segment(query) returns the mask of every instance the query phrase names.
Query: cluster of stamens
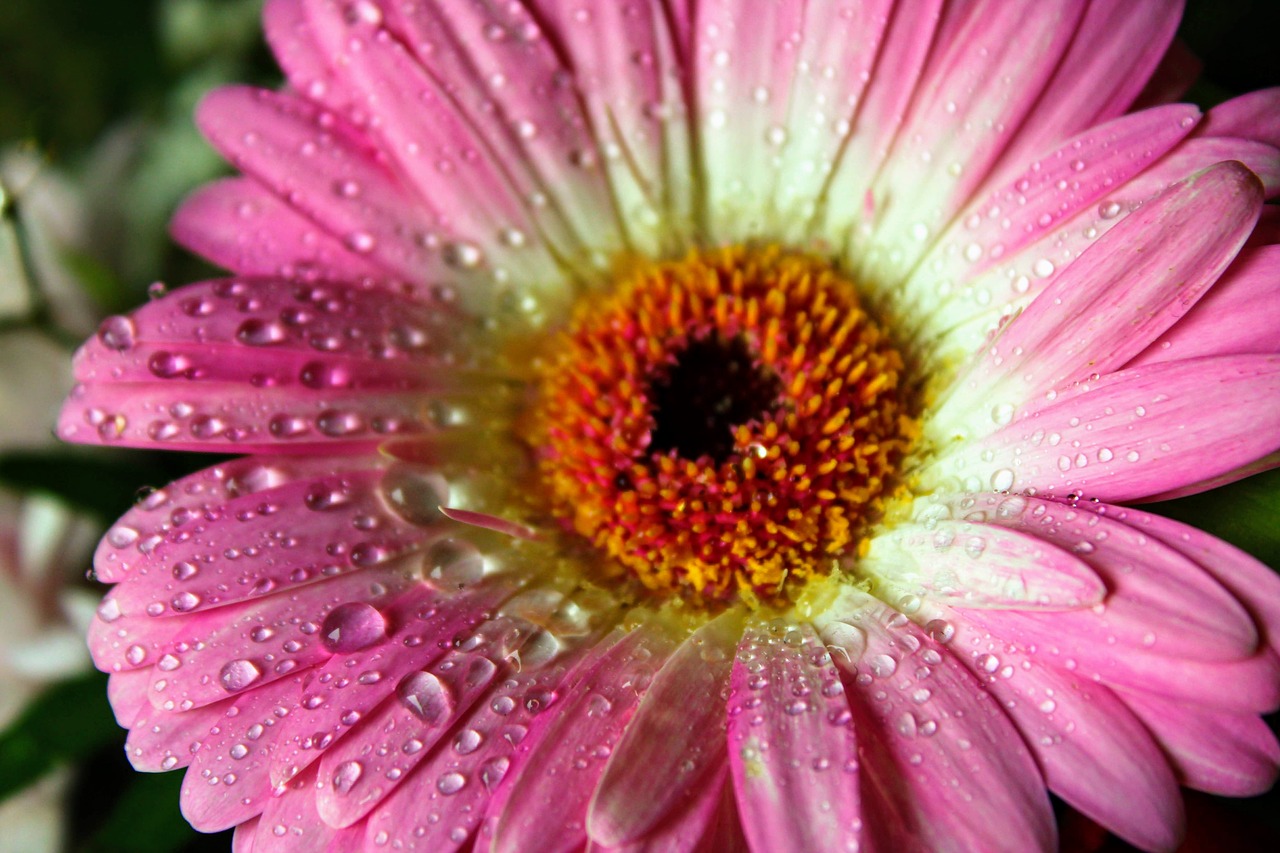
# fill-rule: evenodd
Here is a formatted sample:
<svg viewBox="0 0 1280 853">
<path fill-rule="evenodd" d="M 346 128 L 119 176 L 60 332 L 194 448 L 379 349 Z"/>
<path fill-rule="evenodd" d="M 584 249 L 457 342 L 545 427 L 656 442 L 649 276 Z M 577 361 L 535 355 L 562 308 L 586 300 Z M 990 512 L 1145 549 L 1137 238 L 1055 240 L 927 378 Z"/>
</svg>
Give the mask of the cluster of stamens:
<svg viewBox="0 0 1280 853">
<path fill-rule="evenodd" d="M 771 246 L 736 246 L 692 252 L 681 260 L 639 264 L 621 275 L 609 294 L 585 301 L 540 367 L 543 381 L 525 438 L 538 455 L 541 474 L 555 514 L 654 590 L 670 591 L 699 602 L 724 601 L 736 595 L 752 603 L 779 601 L 808 577 L 825 573 L 875 519 L 917 430 L 903 386 L 904 359 L 860 306 L 854 286 L 824 259 Z"/>
</svg>

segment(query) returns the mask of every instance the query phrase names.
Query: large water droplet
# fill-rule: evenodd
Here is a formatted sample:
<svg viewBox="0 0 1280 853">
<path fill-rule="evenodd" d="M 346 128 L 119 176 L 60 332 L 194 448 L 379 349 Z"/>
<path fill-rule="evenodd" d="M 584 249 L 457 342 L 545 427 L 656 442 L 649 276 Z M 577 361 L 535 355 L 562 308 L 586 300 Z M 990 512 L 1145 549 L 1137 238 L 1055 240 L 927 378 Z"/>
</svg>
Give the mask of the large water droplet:
<svg viewBox="0 0 1280 853">
<path fill-rule="evenodd" d="M 369 647 L 386 639 L 386 621 L 377 609 L 365 602 L 350 602 L 339 606 L 329 613 L 321 628 L 321 640 L 325 647 L 336 654 L 350 653 Z"/>
<path fill-rule="evenodd" d="M 125 316 L 117 315 L 104 319 L 98 330 L 98 337 L 102 344 L 109 349 L 117 351 L 126 351 L 134 346 L 136 339 L 136 327 L 133 320 Z"/>
<path fill-rule="evenodd" d="M 440 725 L 450 717 L 455 705 L 455 699 L 450 688 L 432 673 L 423 671 L 411 674 L 402 679 L 397 687 L 397 697 L 411 712 L 430 725 Z"/>
<path fill-rule="evenodd" d="M 348 794 L 361 776 L 363 771 L 363 765 L 358 761 L 345 761 L 335 769 L 332 781 L 333 787 L 336 792 L 342 794 Z"/>
<path fill-rule="evenodd" d="M 426 575 L 440 588 L 461 587 L 477 582 L 483 577 L 485 566 L 484 558 L 474 546 L 467 542 L 450 538 L 435 542 L 428 549 L 424 557 L 423 565 Z"/>
<path fill-rule="evenodd" d="M 464 787 L 466 783 L 466 778 L 461 774 L 457 772 L 444 773 L 438 780 L 437 787 L 442 794 L 449 795 L 456 793 Z"/>
<path fill-rule="evenodd" d="M 261 678 L 261 670 L 253 661 L 245 659 L 238 659 L 226 663 L 222 668 L 219 675 L 219 680 L 224 689 L 230 692 L 237 692 L 245 689 Z"/>
<path fill-rule="evenodd" d="M 425 526 L 443 519 L 440 507 L 449 503 L 449 485 L 443 476 L 424 467 L 401 463 L 397 463 L 390 466 L 379 484 L 379 491 L 389 508 L 406 521 L 417 526 Z"/>
</svg>

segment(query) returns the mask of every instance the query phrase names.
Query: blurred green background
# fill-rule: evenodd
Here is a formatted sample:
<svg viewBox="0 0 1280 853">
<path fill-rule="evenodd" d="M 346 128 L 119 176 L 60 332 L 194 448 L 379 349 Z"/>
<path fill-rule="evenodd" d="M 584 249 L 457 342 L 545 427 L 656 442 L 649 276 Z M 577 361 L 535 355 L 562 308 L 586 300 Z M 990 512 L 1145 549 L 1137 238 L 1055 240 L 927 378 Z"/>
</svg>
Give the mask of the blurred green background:
<svg viewBox="0 0 1280 853">
<path fill-rule="evenodd" d="M 236 81 L 274 85 L 280 77 L 261 41 L 257 0 L 0 0 L 0 151 L 21 145 L 71 177 L 83 190 L 91 222 L 89 246 L 71 262 L 102 313 L 124 310 L 144 300 L 149 283 L 158 280 L 179 284 L 212 272 L 168 242 L 164 225 L 181 196 L 225 169 L 194 131 L 190 113 L 201 94 L 222 83 Z M 70 806 L 70 849 L 78 851 L 229 851 L 230 835 L 200 836 L 189 829 L 176 808 L 181 774 L 134 774 L 122 755 L 123 732 L 114 725 L 105 697 L 105 677 L 95 674 L 53 686 L 0 739 L 0 799 L 61 762 L 76 767 Z M 56 494 L 105 523 L 127 509 L 143 486 L 157 486 L 211 461 L 206 457 L 121 450 L 102 454 L 79 448 L 0 453 L 0 487 Z M 1190 96 L 1204 107 L 1248 90 L 1280 84 L 1280 65 L 1274 45 L 1280 33 L 1280 3 L 1270 0 L 1190 0 L 1181 36 L 1205 63 L 1205 74 Z M 1274 566 L 1280 566 L 1280 474 L 1270 472 L 1213 493 L 1159 505 L 1157 510 L 1214 532 Z M 1280 796 L 1233 801 L 1197 796 L 1190 800 L 1191 850 L 1280 849 Z M 76 337 L 39 299 L 25 315 L 0 321 L 0 329 L 32 328 L 71 347 Z M 1079 821 L 1064 822 L 1064 843 L 1078 849 L 1127 850 Z"/>
</svg>

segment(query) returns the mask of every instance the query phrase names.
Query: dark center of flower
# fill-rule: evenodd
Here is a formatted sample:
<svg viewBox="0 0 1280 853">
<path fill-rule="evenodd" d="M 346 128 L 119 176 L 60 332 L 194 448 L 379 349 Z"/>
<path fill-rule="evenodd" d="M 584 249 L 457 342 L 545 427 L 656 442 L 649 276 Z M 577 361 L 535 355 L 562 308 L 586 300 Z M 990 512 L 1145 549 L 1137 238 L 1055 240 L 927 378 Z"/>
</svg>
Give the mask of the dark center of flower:
<svg viewBox="0 0 1280 853">
<path fill-rule="evenodd" d="M 729 457 L 734 445 L 734 428 L 759 418 L 774 407 L 781 389 L 777 377 L 763 369 L 741 335 L 728 340 L 716 334 L 691 341 L 675 357 L 675 364 L 651 383 L 649 394 L 654 425 L 649 446 L 651 452 L 673 451 L 681 458 L 695 461 L 706 455 L 717 465 Z"/>
<path fill-rule="evenodd" d="M 896 488 L 899 464 L 919 431 L 902 378 L 904 359 L 879 326 L 861 308 L 854 285 L 823 259 L 766 245 L 694 251 L 682 260 L 642 264 L 620 275 L 608 295 L 586 300 L 542 362 L 539 395 L 523 432 L 536 455 L 550 508 L 569 528 L 606 552 L 619 572 L 627 571 L 649 588 L 702 603 L 740 597 L 752 603 L 785 599 L 809 577 L 827 573 L 838 556 L 856 547 L 868 526 L 882 514 L 882 500 Z"/>
</svg>

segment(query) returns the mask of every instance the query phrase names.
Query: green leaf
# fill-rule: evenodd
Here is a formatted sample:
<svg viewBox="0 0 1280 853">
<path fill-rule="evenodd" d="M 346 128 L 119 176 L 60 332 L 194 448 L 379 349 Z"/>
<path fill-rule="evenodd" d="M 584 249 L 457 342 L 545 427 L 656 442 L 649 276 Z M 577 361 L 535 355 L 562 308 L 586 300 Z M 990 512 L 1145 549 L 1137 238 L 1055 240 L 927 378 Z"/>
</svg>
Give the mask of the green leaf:
<svg viewBox="0 0 1280 853">
<path fill-rule="evenodd" d="M 106 697 L 106 675 L 91 673 L 55 684 L 36 697 L 12 725 L 0 735 L 0 801 L 23 789 L 60 764 L 77 762 L 121 738 L 121 731 L 116 725 Z"/>
</svg>

